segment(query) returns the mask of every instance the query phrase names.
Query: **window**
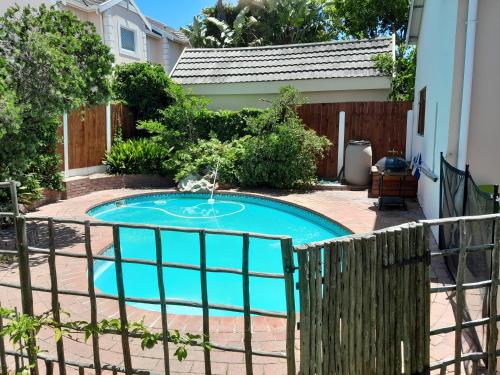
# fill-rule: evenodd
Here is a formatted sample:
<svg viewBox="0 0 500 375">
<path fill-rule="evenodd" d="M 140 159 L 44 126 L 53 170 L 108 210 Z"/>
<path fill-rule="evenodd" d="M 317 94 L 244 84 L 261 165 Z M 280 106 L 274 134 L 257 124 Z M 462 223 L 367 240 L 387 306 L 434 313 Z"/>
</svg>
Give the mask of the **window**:
<svg viewBox="0 0 500 375">
<path fill-rule="evenodd" d="M 121 27 L 120 29 L 120 33 L 121 49 L 128 51 L 134 52 L 136 51 L 135 44 L 135 35 L 134 31 Z"/>
<path fill-rule="evenodd" d="M 418 124 L 417 134 L 424 136 L 425 121 L 426 99 L 426 87 L 424 87 L 424 88 L 420 90 L 419 97 L 419 105 Z"/>
</svg>

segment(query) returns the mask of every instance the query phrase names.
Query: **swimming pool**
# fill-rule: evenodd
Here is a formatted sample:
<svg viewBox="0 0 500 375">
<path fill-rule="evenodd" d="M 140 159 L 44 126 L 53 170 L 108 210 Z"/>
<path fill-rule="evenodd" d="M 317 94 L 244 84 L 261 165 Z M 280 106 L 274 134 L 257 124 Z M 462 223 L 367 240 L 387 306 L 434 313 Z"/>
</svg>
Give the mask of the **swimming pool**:
<svg viewBox="0 0 500 375">
<path fill-rule="evenodd" d="M 291 236 L 294 244 L 302 244 L 345 235 L 351 233 L 339 224 L 311 211 L 273 199 L 241 194 L 214 194 L 214 204 L 208 202 L 209 194 L 168 193 L 136 196 L 102 204 L 89 210 L 87 214 L 103 221 L 180 227 L 229 230 Z M 191 264 L 196 266 L 200 265 L 199 233 L 161 231 L 163 262 Z M 217 234 L 206 234 L 207 267 L 242 268 L 242 237 Z M 159 299 L 156 266 L 124 263 L 123 270 L 125 293 L 127 297 Z M 250 300 L 252 308 L 282 312 L 286 310 L 284 280 L 250 277 Z M 200 272 L 196 270 L 168 268 L 163 269 L 166 297 L 201 302 Z M 207 277 L 209 303 L 243 306 L 242 275 L 208 272 Z M 280 240 L 251 238 L 249 249 L 249 270 L 257 272 L 283 273 Z M 156 257 L 154 232 L 146 229 L 120 228 L 120 234 L 122 258 L 136 258 L 155 261 Z M 116 278 L 114 262 L 97 260 L 95 264 L 95 286 L 105 293 L 117 294 Z M 202 309 L 180 306 L 168 306 L 168 313 L 202 315 Z M 211 316 L 231 316 L 240 314 L 226 311 L 211 309 Z M 150 310 L 161 310 L 158 305 L 134 303 L 138 307 Z M 111 246 L 103 254 L 112 256 L 114 250 Z"/>
</svg>

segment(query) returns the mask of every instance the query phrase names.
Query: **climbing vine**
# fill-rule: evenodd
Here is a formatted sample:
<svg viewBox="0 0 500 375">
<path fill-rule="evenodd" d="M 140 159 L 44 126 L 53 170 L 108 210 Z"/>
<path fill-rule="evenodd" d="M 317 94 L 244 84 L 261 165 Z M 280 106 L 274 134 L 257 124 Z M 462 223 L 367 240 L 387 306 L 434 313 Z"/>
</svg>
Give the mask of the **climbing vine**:
<svg viewBox="0 0 500 375">
<path fill-rule="evenodd" d="M 104 319 L 94 324 L 81 320 L 62 322 L 57 322 L 54 318 L 51 310 L 38 315 L 32 316 L 18 313 L 12 309 L 0 307 L 0 317 L 6 321 L 0 332 L 0 336 L 8 337 L 13 346 L 22 354 L 22 348 L 25 348 L 35 356 L 43 350 L 36 344 L 36 338 L 43 328 L 48 328 L 54 332 L 54 341 L 59 341 L 65 336 L 71 339 L 74 334 L 83 334 L 85 342 L 94 335 L 111 334 L 121 334 L 126 328 L 131 336 L 141 339 L 141 350 L 151 349 L 163 341 L 163 334 L 159 332 L 153 332 L 145 326 L 143 319 L 135 322 L 129 322 L 125 328 L 118 319 Z M 182 335 L 178 330 L 168 331 L 168 341 L 173 343 L 177 347 L 173 355 L 180 361 L 186 359 L 188 354 L 187 346 L 199 346 L 211 350 L 211 346 L 206 337 L 189 333 Z M 22 375 L 28 374 L 35 364 L 29 363 L 23 366 L 17 374 Z M 68 313 L 61 310 L 61 313 L 69 317 Z"/>
</svg>

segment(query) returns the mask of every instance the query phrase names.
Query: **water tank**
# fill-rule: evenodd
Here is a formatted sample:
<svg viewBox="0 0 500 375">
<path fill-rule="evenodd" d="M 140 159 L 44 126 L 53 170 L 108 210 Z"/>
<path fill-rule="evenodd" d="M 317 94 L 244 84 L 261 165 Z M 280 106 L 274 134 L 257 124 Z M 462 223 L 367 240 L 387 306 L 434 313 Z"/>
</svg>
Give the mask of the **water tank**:
<svg viewBox="0 0 500 375">
<path fill-rule="evenodd" d="M 369 184 L 370 172 L 372 161 L 372 149 L 369 141 L 361 140 L 350 140 L 347 145 L 346 150 L 344 167 L 345 165 L 345 178 L 348 184 L 365 186 Z"/>
</svg>

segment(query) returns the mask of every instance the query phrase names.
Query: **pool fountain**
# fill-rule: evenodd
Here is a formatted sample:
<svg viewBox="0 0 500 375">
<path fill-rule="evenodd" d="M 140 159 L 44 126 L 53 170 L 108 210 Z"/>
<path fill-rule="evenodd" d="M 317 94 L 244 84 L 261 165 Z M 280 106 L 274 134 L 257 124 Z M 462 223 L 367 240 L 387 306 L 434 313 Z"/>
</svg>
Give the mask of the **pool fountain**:
<svg viewBox="0 0 500 375">
<path fill-rule="evenodd" d="M 220 158 L 217 162 L 215 170 L 213 184 L 212 186 L 210 198 L 208 199 L 208 203 L 213 205 L 215 202 L 214 198 L 213 200 L 214 189 L 215 191 L 217 177 L 219 165 L 220 163 Z"/>
</svg>

